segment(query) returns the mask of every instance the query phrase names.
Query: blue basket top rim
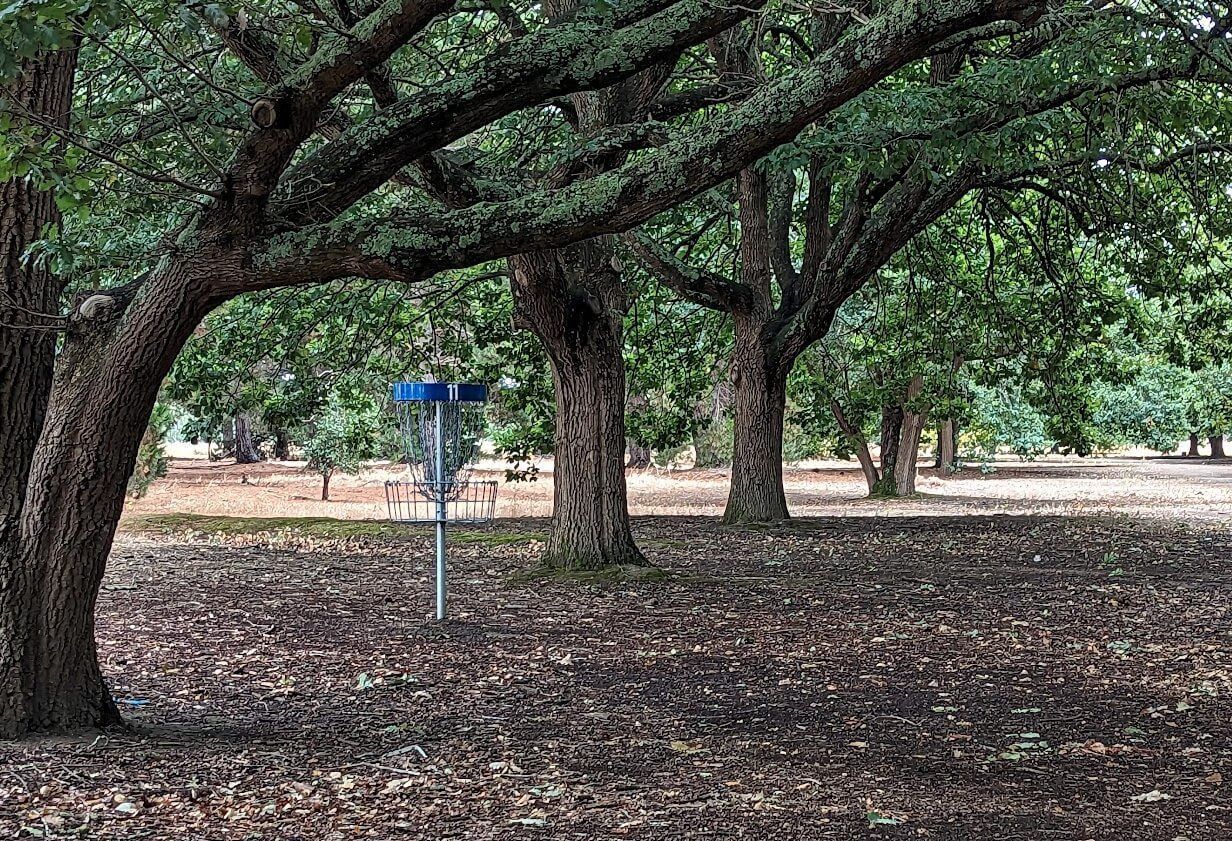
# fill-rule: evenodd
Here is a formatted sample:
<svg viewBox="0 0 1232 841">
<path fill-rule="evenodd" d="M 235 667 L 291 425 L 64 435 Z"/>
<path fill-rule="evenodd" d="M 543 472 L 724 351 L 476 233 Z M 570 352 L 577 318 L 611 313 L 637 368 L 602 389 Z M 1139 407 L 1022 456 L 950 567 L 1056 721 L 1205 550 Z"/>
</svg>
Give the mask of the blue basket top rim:
<svg viewBox="0 0 1232 841">
<path fill-rule="evenodd" d="M 394 402 L 462 402 L 479 403 L 486 402 L 488 398 L 488 388 L 485 384 L 465 383 L 422 382 L 397 382 L 392 385 L 392 394 Z"/>
</svg>

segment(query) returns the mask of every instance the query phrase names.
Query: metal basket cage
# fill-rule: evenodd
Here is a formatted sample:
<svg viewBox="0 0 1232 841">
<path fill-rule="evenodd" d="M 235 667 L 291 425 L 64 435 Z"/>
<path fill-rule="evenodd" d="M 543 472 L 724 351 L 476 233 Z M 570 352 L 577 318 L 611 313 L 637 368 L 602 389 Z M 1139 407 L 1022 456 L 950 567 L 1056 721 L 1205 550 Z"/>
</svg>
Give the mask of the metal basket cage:
<svg viewBox="0 0 1232 841">
<path fill-rule="evenodd" d="M 435 501 L 442 489 L 446 499 L 451 499 L 461 492 L 470 474 L 486 424 L 484 405 L 477 403 L 451 402 L 420 402 L 408 401 L 395 403 L 407 461 L 415 483 L 427 498 Z"/>
<path fill-rule="evenodd" d="M 439 621 L 447 617 L 446 523 L 484 523 L 494 518 L 497 483 L 492 481 L 470 481 L 469 476 L 486 424 L 484 409 L 488 394 L 487 387 L 479 384 L 427 382 L 394 383 L 392 395 L 406 452 L 410 481 L 386 481 L 387 510 L 391 521 L 406 523 L 434 523 L 436 535 L 436 614 Z"/>
<path fill-rule="evenodd" d="M 438 490 L 435 483 L 414 480 L 410 481 L 386 481 L 385 486 L 388 515 L 391 521 L 403 523 L 433 523 L 438 521 Z M 494 481 L 464 481 L 447 483 L 445 489 L 445 519 L 452 523 L 469 524 L 487 523 L 494 518 L 498 484 Z"/>
</svg>

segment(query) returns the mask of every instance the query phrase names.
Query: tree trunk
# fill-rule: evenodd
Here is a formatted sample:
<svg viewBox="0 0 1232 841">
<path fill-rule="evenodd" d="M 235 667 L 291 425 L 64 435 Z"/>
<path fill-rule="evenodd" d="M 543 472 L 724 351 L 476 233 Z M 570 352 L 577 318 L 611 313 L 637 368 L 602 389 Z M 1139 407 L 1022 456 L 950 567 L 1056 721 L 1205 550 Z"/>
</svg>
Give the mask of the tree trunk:
<svg viewBox="0 0 1232 841">
<path fill-rule="evenodd" d="M 791 363 L 781 364 L 773 359 L 758 319 L 738 317 L 734 320 L 736 337 L 732 369 L 735 413 L 732 476 L 723 523 L 767 522 L 784 520 L 789 517 L 783 482 L 782 452 L 787 373 Z"/>
<path fill-rule="evenodd" d="M 22 527 L 22 561 L 38 585 L 32 599 L 31 633 L 26 652 L 32 680 L 25 725 L 29 730 L 65 730 L 118 723 L 119 715 L 104 682 L 94 645 L 94 607 L 137 452 L 161 383 L 178 352 L 208 308 L 208 297 L 193 288 L 192 277 L 172 267 L 146 280 L 124 312 L 120 292 L 113 296 L 111 308 L 91 318 L 78 313 L 57 364 L 51 399 L 31 470 Z"/>
<path fill-rule="evenodd" d="M 1199 437 L 1197 433 L 1189 433 L 1189 439 L 1188 450 L 1186 454 L 1186 457 L 1194 458 L 1199 456 Z"/>
<path fill-rule="evenodd" d="M 938 428 L 938 442 L 939 468 L 948 471 L 953 471 L 957 466 L 957 425 L 951 418 L 941 421 Z"/>
<path fill-rule="evenodd" d="M 275 429 L 274 452 L 274 459 L 280 461 L 289 461 L 291 456 L 290 451 L 290 442 L 287 430 L 282 428 Z"/>
<path fill-rule="evenodd" d="M 26 502 L 29 474 L 52 386 L 56 334 L 51 328 L 60 312 L 61 285 L 42 262 L 26 259 L 27 248 L 43 236 L 44 229 L 58 227 L 61 218 L 52 192 L 41 190 L 25 177 L 0 182 L 0 738 L 16 737 L 28 729 L 31 711 L 32 667 L 27 655 L 36 581 L 21 559 L 21 520 Z M 68 126 L 77 56 L 75 44 L 23 61 L 16 78 L 0 90 L 0 98 L 9 100 L 18 125 L 22 113 L 31 113 L 58 129 Z"/>
<path fill-rule="evenodd" d="M 897 495 L 897 489 L 894 479 L 895 470 L 898 458 L 900 440 L 903 424 L 903 408 L 899 405 L 883 407 L 880 434 L 880 475 L 874 487 L 870 489 L 870 496 L 883 496 L 892 497 Z"/>
<path fill-rule="evenodd" d="M 567 249 L 525 254 L 509 259 L 517 317 L 537 335 L 547 350 L 552 368 L 557 413 L 554 449 L 554 505 L 552 529 L 541 560 L 548 567 L 573 570 L 588 570 L 647 563 L 633 541 L 628 512 L 624 470 L 625 446 L 623 339 L 624 292 L 609 240 L 589 241 Z"/>
<path fill-rule="evenodd" d="M 247 413 L 240 413 L 234 418 L 235 440 L 235 457 L 237 464 L 249 464 L 258 463 L 264 459 L 254 440 L 250 419 Z"/>
<path fill-rule="evenodd" d="M 919 444 L 927 418 L 927 410 L 916 411 L 912 404 L 922 391 L 922 376 L 916 375 L 910 382 L 901 404 L 883 408 L 881 435 L 881 477 L 870 495 L 890 497 L 908 496 L 915 493 Z"/>
<path fill-rule="evenodd" d="M 220 459 L 233 455 L 235 451 L 236 442 L 235 425 L 233 420 L 229 418 L 222 422 L 218 454 Z"/>
<path fill-rule="evenodd" d="M 922 432 L 925 425 L 926 413 L 918 413 L 906 409 L 904 417 L 893 477 L 896 496 L 910 496 L 916 492 L 916 484 L 918 453 Z"/>
<path fill-rule="evenodd" d="M 1210 436 L 1209 440 L 1212 458 L 1226 458 L 1225 451 L 1225 439 L 1223 435 L 1218 435 Z"/>
<path fill-rule="evenodd" d="M 330 501 L 330 481 L 333 470 L 330 469 L 322 472 L 322 482 L 321 501 Z"/>
<path fill-rule="evenodd" d="M 650 448 L 643 445 L 632 439 L 629 439 L 627 444 L 628 454 L 628 461 L 626 466 L 630 469 L 645 469 L 651 466 L 653 459 L 652 452 Z"/>
<path fill-rule="evenodd" d="M 871 455 L 867 440 L 861 430 L 851 423 L 837 400 L 831 400 L 831 409 L 838 425 L 855 451 L 867 484 L 869 493 L 873 493 L 881 477 Z"/>
</svg>

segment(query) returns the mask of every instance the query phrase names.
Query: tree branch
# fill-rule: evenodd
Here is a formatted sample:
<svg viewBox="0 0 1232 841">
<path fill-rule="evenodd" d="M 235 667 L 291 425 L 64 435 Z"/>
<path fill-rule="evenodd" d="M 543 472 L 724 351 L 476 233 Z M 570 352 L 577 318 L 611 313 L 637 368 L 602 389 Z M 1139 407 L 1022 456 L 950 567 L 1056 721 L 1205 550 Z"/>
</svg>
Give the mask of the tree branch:
<svg viewBox="0 0 1232 841">
<path fill-rule="evenodd" d="M 605 17 L 584 16 L 545 27 L 478 61 L 475 66 L 372 116 L 314 154 L 287 174 L 278 213 L 290 222 L 298 224 L 327 221 L 389 179 L 399 168 L 510 112 L 567 93 L 600 88 L 630 76 L 754 12 L 765 0 L 753 0 L 745 6 L 716 5 L 708 0 L 683 0 L 622 28 L 621 24 L 629 15 L 655 7 L 644 2 L 619 5 L 619 16 L 610 10 Z"/>
<path fill-rule="evenodd" d="M 278 235 L 252 257 L 254 272 L 240 286 L 279 285 L 279 273 L 293 279 L 316 271 L 393 278 L 423 277 L 438 271 L 485 262 L 534 248 L 554 248 L 603 234 L 627 230 L 659 212 L 709 189 L 796 135 L 803 128 L 861 93 L 901 66 L 926 54 L 936 43 L 969 26 L 1011 15 L 1026 19 L 1040 8 L 1029 0 L 938 0 L 905 10 L 895 6 L 863 27 L 856 27 L 813 62 L 760 89 L 740 105 L 715 116 L 704 125 L 682 133 L 654 151 L 593 178 L 507 202 L 485 203 L 444 214 L 427 214 L 411 210 L 377 221 L 348 219 Z"/>
<path fill-rule="evenodd" d="M 681 261 L 657 246 L 652 239 L 639 232 L 631 232 L 624 236 L 625 241 L 633 252 L 658 279 L 682 297 L 694 303 L 719 311 L 731 313 L 741 313 L 749 311 L 753 305 L 753 295 L 747 287 L 733 282 L 715 273 L 696 268 Z"/>
<path fill-rule="evenodd" d="M 296 71 L 285 75 L 258 47 L 247 47 L 258 56 L 260 67 L 280 78 L 253 104 L 252 116 L 255 127 L 239 146 L 229 177 L 231 191 L 247 204 L 262 206 L 297 149 L 316 130 L 322 110 L 341 91 L 381 64 L 437 16 L 452 7 L 454 0 L 387 0 L 374 11 L 361 19 L 346 32 L 332 37 Z"/>
</svg>

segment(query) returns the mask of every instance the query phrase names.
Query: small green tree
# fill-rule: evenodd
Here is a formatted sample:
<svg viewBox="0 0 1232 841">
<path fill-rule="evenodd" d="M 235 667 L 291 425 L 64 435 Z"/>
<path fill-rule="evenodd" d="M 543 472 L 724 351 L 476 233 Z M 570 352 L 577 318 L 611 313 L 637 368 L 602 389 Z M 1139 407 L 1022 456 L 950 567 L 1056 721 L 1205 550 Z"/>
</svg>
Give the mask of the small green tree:
<svg viewBox="0 0 1232 841">
<path fill-rule="evenodd" d="M 1188 410 L 1191 429 L 1196 430 L 1199 435 L 1214 439 L 1232 432 L 1232 363 L 1210 364 L 1194 373 L 1191 378 Z"/>
<path fill-rule="evenodd" d="M 381 429 L 379 409 L 371 399 L 361 396 L 350 395 L 349 399 L 336 393 L 330 398 L 320 416 L 305 431 L 303 448 L 309 468 L 322 475 L 322 502 L 330 499 L 330 480 L 336 469 L 355 473 L 362 468 L 364 461 L 373 458 L 379 442 Z"/>
</svg>

